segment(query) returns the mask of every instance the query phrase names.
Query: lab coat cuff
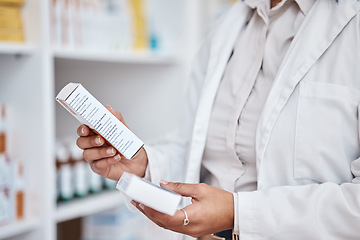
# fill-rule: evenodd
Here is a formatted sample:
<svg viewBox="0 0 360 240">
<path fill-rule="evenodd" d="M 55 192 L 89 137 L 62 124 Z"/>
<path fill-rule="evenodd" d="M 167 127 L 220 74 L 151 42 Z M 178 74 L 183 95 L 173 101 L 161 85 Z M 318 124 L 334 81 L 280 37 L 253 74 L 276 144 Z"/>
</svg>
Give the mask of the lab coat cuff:
<svg viewBox="0 0 360 240">
<path fill-rule="evenodd" d="M 234 229 L 235 233 L 239 235 L 241 240 L 252 239 L 258 239 L 258 233 L 257 229 L 258 227 L 256 213 L 257 213 L 256 209 L 256 205 L 257 197 L 256 199 L 257 192 L 238 192 L 237 195 L 237 209 L 235 210 L 235 214 L 234 218 L 237 219 L 236 225 L 234 225 Z"/>
<path fill-rule="evenodd" d="M 239 235 L 239 224 L 238 213 L 237 215 L 238 211 L 238 202 L 237 193 L 233 193 L 234 205 L 234 230 L 233 228 L 234 233 Z"/>
<path fill-rule="evenodd" d="M 160 178 L 161 175 L 159 165 L 162 165 L 156 161 L 158 158 L 158 153 L 156 149 L 150 146 L 145 144 L 144 147 L 145 150 L 147 155 L 148 160 L 148 164 L 146 169 L 144 179 L 158 185 L 161 179 Z"/>
</svg>

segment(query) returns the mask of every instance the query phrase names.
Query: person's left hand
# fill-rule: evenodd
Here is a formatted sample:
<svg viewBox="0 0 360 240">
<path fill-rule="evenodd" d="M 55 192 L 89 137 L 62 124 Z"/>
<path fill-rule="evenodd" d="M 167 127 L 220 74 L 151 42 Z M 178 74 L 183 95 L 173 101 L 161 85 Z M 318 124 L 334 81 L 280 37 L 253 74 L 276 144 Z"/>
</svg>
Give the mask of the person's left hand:
<svg viewBox="0 0 360 240">
<path fill-rule="evenodd" d="M 161 181 L 160 185 L 165 188 L 173 192 L 175 192 L 183 196 L 192 198 L 192 204 L 184 208 L 188 216 L 189 224 L 184 226 L 185 213 L 181 210 L 177 210 L 174 216 L 171 216 L 157 211 L 132 200 L 132 203 L 135 206 L 154 223 L 163 228 L 195 237 L 197 237 L 222 231 L 224 230 L 233 229 L 234 213 L 233 194 L 224 190 L 203 183 L 197 184 L 173 183 L 169 183 L 165 181 Z"/>
</svg>

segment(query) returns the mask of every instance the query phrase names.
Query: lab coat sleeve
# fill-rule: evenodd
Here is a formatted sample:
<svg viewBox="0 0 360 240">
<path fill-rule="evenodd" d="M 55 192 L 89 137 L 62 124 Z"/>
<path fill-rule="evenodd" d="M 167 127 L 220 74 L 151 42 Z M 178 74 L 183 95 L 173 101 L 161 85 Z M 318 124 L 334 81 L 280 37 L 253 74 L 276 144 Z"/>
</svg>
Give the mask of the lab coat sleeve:
<svg viewBox="0 0 360 240">
<path fill-rule="evenodd" d="M 360 239 L 359 223 L 360 219 L 360 158 L 352 162 L 351 168 L 354 178 L 352 182 L 339 185 L 334 183 L 328 182 L 320 184 L 314 184 L 299 186 L 281 186 L 253 192 L 244 192 L 238 193 L 238 208 L 237 212 L 240 235 L 240 239 L 245 240 L 249 239 L 304 240 L 323 240 L 321 239 L 341 240 L 345 239 L 350 240 Z"/>
<path fill-rule="evenodd" d="M 154 184 L 158 184 L 161 179 L 169 181 L 184 181 L 185 177 L 186 163 L 187 155 L 192 133 L 193 123 L 197 109 L 201 92 L 202 86 L 204 82 L 209 56 L 209 45 L 211 37 L 210 34 L 204 41 L 194 61 L 189 82 L 188 83 L 184 109 L 178 109 L 183 112 L 181 122 L 177 129 L 164 138 L 158 143 L 150 145 L 145 145 L 145 149 L 148 157 L 148 167 L 145 178 L 151 180 Z"/>
</svg>

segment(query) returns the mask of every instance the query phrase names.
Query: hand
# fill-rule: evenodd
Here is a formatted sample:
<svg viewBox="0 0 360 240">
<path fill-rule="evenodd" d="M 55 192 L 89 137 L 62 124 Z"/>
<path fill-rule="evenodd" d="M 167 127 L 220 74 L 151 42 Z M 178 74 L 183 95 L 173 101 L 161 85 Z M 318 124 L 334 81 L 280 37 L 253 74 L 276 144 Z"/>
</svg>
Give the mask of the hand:
<svg viewBox="0 0 360 240">
<path fill-rule="evenodd" d="M 115 148 L 111 146 L 106 143 L 104 138 L 92 132 L 89 127 L 85 125 L 81 125 L 77 130 L 78 135 L 81 136 L 77 140 L 77 146 L 85 151 L 83 153 L 83 158 L 89 163 L 93 171 L 98 174 L 103 176 L 103 177 L 115 180 L 119 180 L 123 172 L 127 172 L 132 173 L 140 177 L 144 177 L 147 164 L 147 156 L 146 152 L 143 148 L 139 151 L 135 157 L 130 160 L 123 157 L 117 152 Z M 105 107 L 122 122 L 126 125 L 122 116 L 119 112 L 114 111 L 109 105 Z"/>
<path fill-rule="evenodd" d="M 185 215 L 183 211 L 177 210 L 174 216 L 164 214 L 134 201 L 131 202 L 136 207 L 152 221 L 162 228 L 189 235 L 193 237 L 199 237 L 205 235 L 214 233 L 233 228 L 234 216 L 233 194 L 224 190 L 204 184 L 169 183 L 165 181 L 161 181 L 161 186 L 169 190 L 177 193 L 183 196 L 192 198 L 192 204 L 184 208 L 187 213 L 189 221 L 188 225 L 184 226 Z"/>
</svg>

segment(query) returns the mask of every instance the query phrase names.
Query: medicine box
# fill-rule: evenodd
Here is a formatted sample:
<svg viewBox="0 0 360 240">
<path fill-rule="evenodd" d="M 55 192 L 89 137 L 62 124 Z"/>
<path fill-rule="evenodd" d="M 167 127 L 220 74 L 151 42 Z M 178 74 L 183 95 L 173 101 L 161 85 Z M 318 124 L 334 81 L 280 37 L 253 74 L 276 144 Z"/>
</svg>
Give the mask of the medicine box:
<svg viewBox="0 0 360 240">
<path fill-rule="evenodd" d="M 76 118 L 83 124 L 85 124 L 95 132 L 100 135 L 121 154 L 126 158 L 129 159 L 133 158 L 136 154 L 143 146 L 143 142 L 120 121 L 79 83 L 69 83 L 60 91 L 56 98 L 56 100 L 72 114 Z"/>
<path fill-rule="evenodd" d="M 174 215 L 177 210 L 182 199 L 182 196 L 178 194 L 172 192 L 159 186 L 153 184 L 149 182 L 130 173 L 124 172 L 117 184 L 117 188 L 126 195 L 132 199 L 143 204 L 144 205 L 149 207 L 160 212 L 170 215 Z"/>
</svg>

